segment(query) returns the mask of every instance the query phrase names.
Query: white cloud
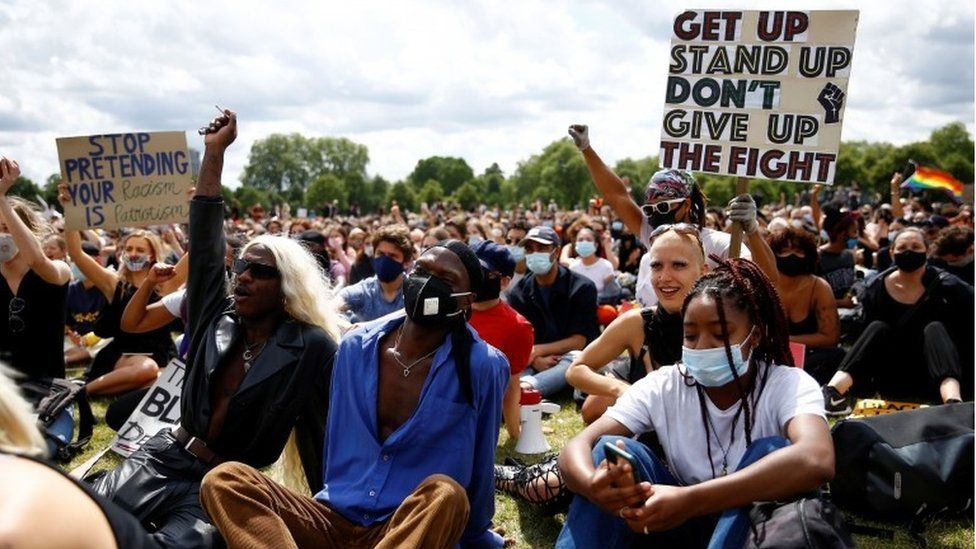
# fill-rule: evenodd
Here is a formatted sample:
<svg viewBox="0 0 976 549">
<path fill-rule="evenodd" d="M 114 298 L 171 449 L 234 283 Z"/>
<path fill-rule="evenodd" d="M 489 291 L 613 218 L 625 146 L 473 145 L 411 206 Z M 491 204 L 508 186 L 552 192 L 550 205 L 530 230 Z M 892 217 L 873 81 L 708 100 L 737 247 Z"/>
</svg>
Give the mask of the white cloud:
<svg viewBox="0 0 976 549">
<path fill-rule="evenodd" d="M 186 129 L 192 147 L 202 144 L 194 130 L 215 114 L 214 103 L 240 111 L 242 135 L 229 153 L 225 181 L 237 181 L 252 142 L 274 131 L 346 136 L 370 147 L 370 171 L 392 180 L 404 177 L 419 159 L 434 154 L 463 156 L 479 172 L 496 160 L 508 174 L 521 161 L 564 134 L 568 123 L 586 121 L 607 160 L 656 153 L 672 17 L 685 7 L 675 1 L 525 2 L 300 2 L 272 5 L 253 2 L 215 3 L 30 2 L 25 0 L 0 4 L 0 87 L 0 153 L 20 159 L 27 175 L 39 182 L 58 169 L 54 137 L 127 130 Z M 973 5 L 963 1 L 904 0 L 862 3 L 843 137 L 901 143 L 925 138 L 937 126 L 960 119 L 973 129 Z M 735 6 L 751 9 L 784 8 L 782 1 L 748 0 Z M 811 0 L 809 9 L 850 9 L 851 2 Z M 727 2 L 701 1 L 700 7 L 718 7 Z"/>
</svg>

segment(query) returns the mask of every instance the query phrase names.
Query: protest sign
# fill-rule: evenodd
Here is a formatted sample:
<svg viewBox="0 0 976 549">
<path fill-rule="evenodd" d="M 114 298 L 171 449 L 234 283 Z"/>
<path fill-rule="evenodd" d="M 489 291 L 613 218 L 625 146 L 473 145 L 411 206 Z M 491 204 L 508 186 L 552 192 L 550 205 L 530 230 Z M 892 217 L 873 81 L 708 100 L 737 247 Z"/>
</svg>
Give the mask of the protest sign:
<svg viewBox="0 0 976 549">
<path fill-rule="evenodd" d="M 68 185 L 69 200 L 65 207 L 65 221 L 67 229 L 135 227 L 172 223 L 182 223 L 188 220 L 189 208 L 186 193 L 192 185 L 190 165 L 185 132 L 155 132 L 143 133 L 111 134 L 58 138 L 57 143 L 62 181 Z"/>
<path fill-rule="evenodd" d="M 663 167 L 742 177 L 833 184 L 859 11 L 788 11 L 688 10 L 674 19 L 659 160 Z"/>
<path fill-rule="evenodd" d="M 168 428 L 174 429 L 179 425 L 180 415 L 180 403 L 182 387 L 185 377 L 185 365 L 183 361 L 174 358 L 166 367 L 119 431 L 110 446 L 113 451 L 126 457 L 141 447 L 144 442 L 162 430 Z"/>
</svg>

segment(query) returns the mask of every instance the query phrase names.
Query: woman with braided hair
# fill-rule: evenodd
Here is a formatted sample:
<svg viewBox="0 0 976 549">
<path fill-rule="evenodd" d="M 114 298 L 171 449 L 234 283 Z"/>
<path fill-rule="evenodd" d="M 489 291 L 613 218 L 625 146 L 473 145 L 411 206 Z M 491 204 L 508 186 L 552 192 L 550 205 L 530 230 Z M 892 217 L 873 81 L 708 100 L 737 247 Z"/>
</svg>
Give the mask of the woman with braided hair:
<svg viewBox="0 0 976 549">
<path fill-rule="evenodd" d="M 635 541 L 682 547 L 741 547 L 748 531 L 748 506 L 755 501 L 781 500 L 814 490 L 833 477 L 834 455 L 819 388 L 813 378 L 792 366 L 786 320 L 775 286 L 753 262 L 744 259 L 713 259 L 720 265 L 697 281 L 683 303 L 683 342 L 681 363 L 657 369 L 635 383 L 603 416 L 570 441 L 558 461 L 568 488 L 576 494 L 556 547 L 628 547 Z M 664 455 L 660 457 L 630 436 L 655 431 Z M 608 443 L 634 457 L 636 472 L 624 459 L 608 460 Z"/>
</svg>

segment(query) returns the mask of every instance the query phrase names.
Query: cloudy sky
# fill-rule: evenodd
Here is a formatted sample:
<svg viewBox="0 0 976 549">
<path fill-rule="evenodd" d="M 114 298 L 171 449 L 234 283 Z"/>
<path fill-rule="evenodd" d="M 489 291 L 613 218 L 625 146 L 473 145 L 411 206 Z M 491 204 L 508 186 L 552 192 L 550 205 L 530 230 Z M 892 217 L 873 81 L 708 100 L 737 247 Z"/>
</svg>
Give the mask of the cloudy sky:
<svg viewBox="0 0 976 549">
<path fill-rule="evenodd" d="M 521 2 L 468 1 L 255 3 L 249 2 L 45 2 L 0 0 L 0 154 L 20 160 L 26 175 L 39 182 L 58 170 L 55 137 L 141 130 L 187 130 L 191 146 L 202 148 L 195 129 L 215 114 L 214 103 L 240 112 L 241 132 L 225 167 L 225 182 L 235 187 L 252 142 L 276 131 L 345 137 L 369 146 L 371 172 L 395 181 L 410 173 L 418 159 L 433 155 L 462 156 L 479 172 L 495 161 L 509 174 L 517 164 L 562 135 L 570 122 L 589 123 L 594 144 L 608 161 L 657 153 L 672 17 L 686 8 L 786 9 L 795 3 L 747 0 L 737 2 L 636 0 Z M 861 9 L 843 137 L 900 143 L 922 139 L 944 123 L 960 120 L 974 131 L 974 24 L 972 0 L 899 0 L 848 2 L 806 0 L 804 9 Z"/>
</svg>

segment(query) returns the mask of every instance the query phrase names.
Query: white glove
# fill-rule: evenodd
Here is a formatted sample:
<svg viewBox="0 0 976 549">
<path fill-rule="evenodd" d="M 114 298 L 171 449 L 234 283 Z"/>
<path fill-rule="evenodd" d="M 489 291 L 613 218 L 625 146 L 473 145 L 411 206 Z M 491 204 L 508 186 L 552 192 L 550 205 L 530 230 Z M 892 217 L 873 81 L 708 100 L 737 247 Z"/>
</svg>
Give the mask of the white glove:
<svg viewBox="0 0 976 549">
<path fill-rule="evenodd" d="M 575 124 L 568 127 L 568 132 L 577 147 L 580 151 L 584 151 L 590 147 L 588 133 L 588 126 L 586 125 Z"/>
<path fill-rule="evenodd" d="M 733 198 L 729 203 L 727 210 L 728 218 L 732 221 L 740 223 L 743 229 L 746 234 L 752 234 L 758 230 L 757 213 L 756 205 L 751 195 L 747 194 L 743 194 Z"/>
</svg>

